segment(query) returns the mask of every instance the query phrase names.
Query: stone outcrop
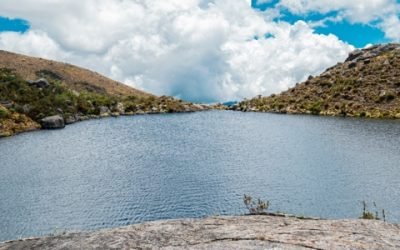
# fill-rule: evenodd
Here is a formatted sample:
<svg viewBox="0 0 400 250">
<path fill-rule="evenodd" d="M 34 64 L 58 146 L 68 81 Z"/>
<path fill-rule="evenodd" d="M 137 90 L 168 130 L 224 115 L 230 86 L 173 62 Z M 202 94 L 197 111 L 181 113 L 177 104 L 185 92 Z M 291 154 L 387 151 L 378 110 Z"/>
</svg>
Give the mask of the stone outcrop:
<svg viewBox="0 0 400 250">
<path fill-rule="evenodd" d="M 318 220 L 312 219 L 304 220 L 291 217 L 263 216 L 240 216 L 238 217 L 215 217 L 203 219 L 188 219 L 152 222 L 96 232 L 70 233 L 62 235 L 40 238 L 34 238 L 8 242 L 0 244 L 0 250 L 16 249 L 133 249 L 400 249 L 400 226 L 373 220 Z"/>
<path fill-rule="evenodd" d="M 50 87 L 50 84 L 46 79 L 42 78 L 34 81 L 28 81 L 29 85 L 34 86 L 38 88 L 46 88 Z"/>
<path fill-rule="evenodd" d="M 63 117 L 59 115 L 54 115 L 56 116 L 52 116 L 41 119 L 40 123 L 43 129 L 60 129 L 65 127 L 64 117 L 63 119 Z"/>
</svg>

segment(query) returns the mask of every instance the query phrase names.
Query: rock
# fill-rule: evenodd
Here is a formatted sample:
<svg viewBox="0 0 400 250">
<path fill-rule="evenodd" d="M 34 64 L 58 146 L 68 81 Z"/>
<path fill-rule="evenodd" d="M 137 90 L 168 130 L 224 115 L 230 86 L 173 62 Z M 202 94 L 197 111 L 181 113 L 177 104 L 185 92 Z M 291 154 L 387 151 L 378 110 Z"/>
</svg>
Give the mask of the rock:
<svg viewBox="0 0 400 250">
<path fill-rule="evenodd" d="M 85 121 L 91 119 L 87 116 L 83 115 L 79 115 L 78 117 L 78 121 Z"/>
<path fill-rule="evenodd" d="M 0 101 L 0 105 L 2 105 L 4 107 L 8 109 L 12 108 L 14 105 L 15 104 L 11 101 L 5 100 L 4 101 Z"/>
<path fill-rule="evenodd" d="M 34 86 L 38 88 L 48 88 L 50 85 L 48 81 L 46 79 L 42 78 L 40 79 L 39 79 L 35 81 L 28 81 L 28 84 L 32 86 Z"/>
<path fill-rule="evenodd" d="M 24 114 L 28 114 L 32 109 L 33 108 L 32 105 L 28 104 L 26 104 L 22 106 L 22 110 Z"/>
<path fill-rule="evenodd" d="M 40 121 L 41 125 L 43 129 L 58 129 L 63 128 L 65 127 L 65 123 L 63 117 L 59 115 L 54 115 L 56 116 L 52 116 L 44 118 Z"/>
<path fill-rule="evenodd" d="M 353 68 L 357 66 L 357 63 L 355 62 L 351 62 L 348 66 L 349 69 Z"/>
<path fill-rule="evenodd" d="M 110 115 L 111 112 L 109 108 L 105 106 L 100 106 L 99 109 L 99 114 L 101 117 L 105 117 Z"/>
<path fill-rule="evenodd" d="M 291 250 L 316 249 L 400 249 L 400 226 L 373 220 L 334 220 L 300 219 L 283 215 L 269 216 L 254 216 L 215 217 L 200 219 L 188 219 L 151 222 L 95 232 L 71 233 L 55 236 L 12 241 L 0 244 L 0 250 L 17 249 L 142 249 L 287 249 Z"/>
<path fill-rule="evenodd" d="M 119 102 L 118 102 L 114 108 L 115 112 L 117 112 L 121 114 L 124 114 L 125 112 L 125 108 L 123 103 Z"/>
<path fill-rule="evenodd" d="M 362 55 L 363 53 L 364 52 L 360 50 L 356 50 L 352 52 L 351 52 L 348 57 L 345 61 L 347 62 L 352 61 L 355 59 L 356 59 Z"/>
<path fill-rule="evenodd" d="M 206 109 L 206 107 L 200 104 L 193 104 L 193 106 L 196 110 L 197 111 L 202 111 Z"/>
<path fill-rule="evenodd" d="M 65 122 L 66 125 L 72 124 L 77 122 L 79 121 L 79 117 L 76 116 L 76 115 L 73 115 L 66 117 Z"/>
</svg>

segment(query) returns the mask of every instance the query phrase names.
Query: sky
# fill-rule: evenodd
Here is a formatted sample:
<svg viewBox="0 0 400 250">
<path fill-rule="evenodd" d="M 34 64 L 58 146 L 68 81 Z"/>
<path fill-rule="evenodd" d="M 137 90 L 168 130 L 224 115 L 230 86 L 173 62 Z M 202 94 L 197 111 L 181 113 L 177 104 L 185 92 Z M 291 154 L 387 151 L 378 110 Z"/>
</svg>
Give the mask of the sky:
<svg viewBox="0 0 400 250">
<path fill-rule="evenodd" d="M 345 59 L 352 50 L 378 43 L 400 42 L 400 2 L 395 0 L 208 0 L 90 0 L 80 1 L 58 0 L 10 0 L 0 0 L 0 49 L 71 63 L 93 70 L 131 86 L 159 95 L 169 95 L 195 102 L 222 102 L 281 92 L 304 80 L 310 75 L 318 75 L 327 68 Z"/>
</svg>

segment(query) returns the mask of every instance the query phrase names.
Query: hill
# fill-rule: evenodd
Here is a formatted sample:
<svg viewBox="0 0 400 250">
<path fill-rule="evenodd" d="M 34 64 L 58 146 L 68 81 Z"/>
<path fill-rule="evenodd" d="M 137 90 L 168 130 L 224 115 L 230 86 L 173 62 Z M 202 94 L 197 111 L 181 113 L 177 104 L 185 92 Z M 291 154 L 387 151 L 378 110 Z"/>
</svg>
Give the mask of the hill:
<svg viewBox="0 0 400 250">
<path fill-rule="evenodd" d="M 357 50 L 351 53 L 345 62 L 333 66 L 317 77 L 310 76 L 308 80 L 278 95 L 272 95 L 268 97 L 257 97 L 250 100 L 245 100 L 234 107 L 234 109 L 244 111 L 269 112 L 339 116 L 365 117 L 378 118 L 400 118 L 400 44 L 387 44 L 374 46 L 361 50 Z"/>
<path fill-rule="evenodd" d="M 35 80 L 39 78 L 43 78 L 55 80 L 59 80 L 69 88 L 78 91 L 87 90 L 119 96 L 131 96 L 129 95 L 145 97 L 151 96 L 151 94 L 146 93 L 105 77 L 95 72 L 72 65 L 67 63 L 63 63 L 50 60 L 22 55 L 0 50 L 0 68 L 13 69 L 15 73 L 24 79 L 29 80 Z"/>
<path fill-rule="evenodd" d="M 17 133 L 43 128 L 47 129 L 54 128 L 62 128 L 67 124 L 87 119 L 108 116 L 130 115 L 152 113 L 185 112 L 202 110 L 206 107 L 164 96 L 158 97 L 130 87 L 121 83 L 114 81 L 94 72 L 68 64 L 6 52 L 0 50 L 0 137 L 13 135 Z"/>
</svg>

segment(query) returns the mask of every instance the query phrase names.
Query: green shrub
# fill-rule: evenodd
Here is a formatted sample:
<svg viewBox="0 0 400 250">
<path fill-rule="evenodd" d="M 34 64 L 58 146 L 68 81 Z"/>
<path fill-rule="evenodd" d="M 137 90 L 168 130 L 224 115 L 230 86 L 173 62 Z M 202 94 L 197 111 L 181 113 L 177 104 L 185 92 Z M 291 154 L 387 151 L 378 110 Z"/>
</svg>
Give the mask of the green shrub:
<svg viewBox="0 0 400 250">
<path fill-rule="evenodd" d="M 9 117 L 10 116 L 10 112 L 5 108 L 1 106 L 0 107 L 0 119 L 4 119 Z"/>
<path fill-rule="evenodd" d="M 317 103 L 313 103 L 309 108 L 309 112 L 310 110 L 311 114 L 315 115 L 319 115 L 321 111 L 321 103 L 319 102 L 315 102 Z"/>
</svg>

